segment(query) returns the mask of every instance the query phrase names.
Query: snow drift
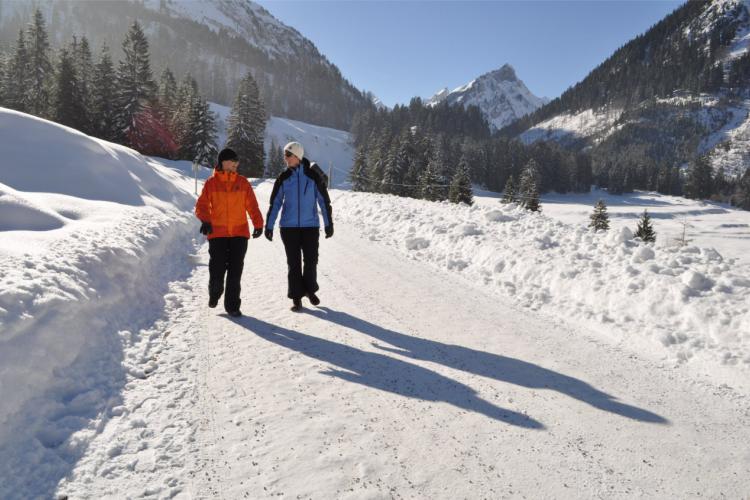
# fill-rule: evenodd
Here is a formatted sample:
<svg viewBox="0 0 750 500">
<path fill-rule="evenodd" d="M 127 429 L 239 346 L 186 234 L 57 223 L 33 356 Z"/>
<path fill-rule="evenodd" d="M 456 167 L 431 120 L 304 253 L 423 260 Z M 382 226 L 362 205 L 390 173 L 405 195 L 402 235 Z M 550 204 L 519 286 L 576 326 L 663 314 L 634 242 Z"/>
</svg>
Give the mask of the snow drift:
<svg viewBox="0 0 750 500">
<path fill-rule="evenodd" d="M 90 425 L 93 418 L 117 404 L 118 390 L 126 381 L 126 374 L 142 377 L 148 370 L 148 359 L 132 359 L 125 350 L 138 342 L 138 330 L 160 317 L 169 281 L 184 277 L 193 266 L 187 259 L 196 229 L 190 212 L 194 201 L 190 179 L 125 147 L 94 139 L 69 128 L 28 115 L 0 108 L 0 149 L 4 152 L 0 173 L 0 421 L 0 477 L 27 477 L 30 468 L 47 471 L 42 477 L 58 478 L 85 448 L 85 439 L 65 442 L 68 436 Z M 0 485 L 0 498 L 12 495 Z"/>
<path fill-rule="evenodd" d="M 659 352 L 668 359 L 710 365 L 706 372 L 721 366 L 732 380 L 741 382 L 750 370 L 750 269 L 732 259 L 725 259 L 713 249 L 657 243 L 655 247 L 638 241 L 628 228 L 596 233 L 583 226 L 568 225 L 538 213 L 530 213 L 512 204 L 473 206 L 433 203 L 384 195 L 335 192 L 333 203 L 339 218 L 355 226 L 371 239 L 392 246 L 414 259 L 428 262 L 439 268 L 456 272 L 514 298 L 525 306 L 590 324 L 592 329 L 616 334 L 617 340 L 645 352 Z"/>
</svg>

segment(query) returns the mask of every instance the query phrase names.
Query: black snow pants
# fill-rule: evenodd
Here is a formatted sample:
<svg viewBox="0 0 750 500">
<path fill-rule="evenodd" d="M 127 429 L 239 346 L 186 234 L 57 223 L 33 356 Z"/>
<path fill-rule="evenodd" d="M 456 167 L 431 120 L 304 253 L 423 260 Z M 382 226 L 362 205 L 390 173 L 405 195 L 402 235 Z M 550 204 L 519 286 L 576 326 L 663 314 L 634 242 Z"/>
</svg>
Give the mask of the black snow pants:
<svg viewBox="0 0 750 500">
<path fill-rule="evenodd" d="M 280 228 L 281 236 L 285 249 L 288 267 L 288 298 L 295 299 L 301 298 L 307 294 L 317 292 L 319 288 L 317 281 L 317 271 L 319 240 L 319 228 L 314 226 L 309 228 Z M 301 261 L 304 257 L 304 267 Z"/>
<path fill-rule="evenodd" d="M 248 238 L 242 237 L 217 237 L 209 240 L 209 272 L 210 276 L 209 283 L 209 291 L 210 297 L 218 299 L 224 291 L 224 305 L 227 312 L 239 310 L 241 305 L 240 294 L 241 289 L 240 285 L 246 251 L 248 244 Z M 225 273 L 226 275 L 226 290 L 224 284 Z"/>
</svg>

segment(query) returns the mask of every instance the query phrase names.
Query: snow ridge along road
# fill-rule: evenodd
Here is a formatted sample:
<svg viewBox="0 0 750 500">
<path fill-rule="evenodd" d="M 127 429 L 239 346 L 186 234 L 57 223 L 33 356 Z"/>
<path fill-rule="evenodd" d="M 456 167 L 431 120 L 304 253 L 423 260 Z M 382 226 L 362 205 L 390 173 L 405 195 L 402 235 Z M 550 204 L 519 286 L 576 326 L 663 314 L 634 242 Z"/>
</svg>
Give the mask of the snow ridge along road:
<svg viewBox="0 0 750 500">
<path fill-rule="evenodd" d="M 520 309 L 482 285 L 408 258 L 396 249 L 364 239 L 352 225 L 341 222 L 333 239 L 322 239 L 319 272 L 321 306 L 296 315 L 288 310 L 285 259 L 280 241 L 251 240 L 243 278 L 243 318 L 236 320 L 206 307 L 207 251 L 189 281 L 173 284 L 154 371 L 144 379 L 135 379 L 125 388 L 122 405 L 55 493 L 72 497 L 225 498 L 357 498 L 664 497 L 745 497 L 749 494 L 750 456 L 744 443 L 750 442 L 750 416 L 746 396 L 690 377 L 685 366 L 667 366 L 541 313 Z M 259 200 L 268 200 L 269 184 L 259 187 Z"/>
</svg>

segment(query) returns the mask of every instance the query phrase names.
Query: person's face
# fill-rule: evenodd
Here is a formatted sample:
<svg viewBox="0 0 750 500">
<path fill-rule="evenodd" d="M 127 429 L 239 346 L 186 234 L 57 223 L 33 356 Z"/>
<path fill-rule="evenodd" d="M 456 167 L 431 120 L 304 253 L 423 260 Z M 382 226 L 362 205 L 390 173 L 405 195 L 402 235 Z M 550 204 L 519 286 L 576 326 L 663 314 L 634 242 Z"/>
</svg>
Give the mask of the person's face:
<svg viewBox="0 0 750 500">
<path fill-rule="evenodd" d="M 239 162 L 238 160 L 226 160 L 222 162 L 222 169 L 225 171 L 229 172 L 236 173 L 238 168 Z"/>
<path fill-rule="evenodd" d="M 288 167 L 297 167 L 300 163 L 300 159 L 298 158 L 290 152 L 288 151 L 284 151 L 285 157 L 285 162 Z"/>
</svg>

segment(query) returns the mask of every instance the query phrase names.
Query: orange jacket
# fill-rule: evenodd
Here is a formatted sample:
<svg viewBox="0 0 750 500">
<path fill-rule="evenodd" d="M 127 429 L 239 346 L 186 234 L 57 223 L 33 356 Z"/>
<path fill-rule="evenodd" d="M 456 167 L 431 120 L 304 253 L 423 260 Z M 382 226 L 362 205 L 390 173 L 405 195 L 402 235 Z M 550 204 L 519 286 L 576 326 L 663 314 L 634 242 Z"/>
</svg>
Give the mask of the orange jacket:
<svg viewBox="0 0 750 500">
<path fill-rule="evenodd" d="M 212 226 L 212 232 L 208 235 L 209 239 L 221 237 L 250 237 L 247 214 L 252 218 L 253 228 L 262 229 L 264 222 L 252 186 L 246 178 L 238 174 L 224 171 L 215 170 L 213 176 L 206 181 L 201 194 L 197 201 L 195 209 L 196 216 L 203 222 L 210 222 Z"/>
</svg>

